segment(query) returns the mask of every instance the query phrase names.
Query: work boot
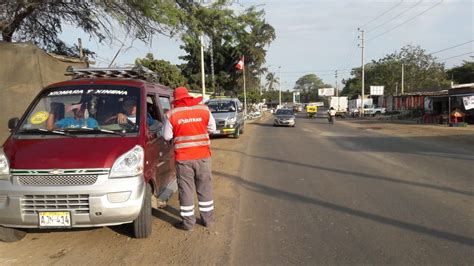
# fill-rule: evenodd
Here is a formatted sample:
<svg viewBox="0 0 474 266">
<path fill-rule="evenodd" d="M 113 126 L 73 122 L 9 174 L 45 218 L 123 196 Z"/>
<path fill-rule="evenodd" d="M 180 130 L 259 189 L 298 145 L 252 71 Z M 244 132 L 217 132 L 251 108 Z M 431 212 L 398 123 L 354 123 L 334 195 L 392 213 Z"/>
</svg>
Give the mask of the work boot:
<svg viewBox="0 0 474 266">
<path fill-rule="evenodd" d="M 187 226 L 182 222 L 179 222 L 177 223 L 173 226 L 177 229 L 179 229 L 185 231 L 189 231 L 189 232 L 193 231 L 193 227 Z"/>
</svg>

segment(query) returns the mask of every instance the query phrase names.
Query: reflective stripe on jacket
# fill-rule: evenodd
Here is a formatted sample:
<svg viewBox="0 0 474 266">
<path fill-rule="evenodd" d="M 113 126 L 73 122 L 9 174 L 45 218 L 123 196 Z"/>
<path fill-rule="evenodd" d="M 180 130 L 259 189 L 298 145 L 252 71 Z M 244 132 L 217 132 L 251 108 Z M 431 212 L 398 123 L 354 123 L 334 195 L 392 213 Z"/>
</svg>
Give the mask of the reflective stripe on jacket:
<svg viewBox="0 0 474 266">
<path fill-rule="evenodd" d="M 192 160 L 208 158 L 211 156 L 210 147 L 210 141 L 207 129 L 210 117 L 210 113 L 208 107 L 204 105 L 197 105 L 190 107 L 182 107 L 176 108 L 171 111 L 169 119 L 173 129 L 173 134 L 175 142 L 175 152 L 176 160 Z"/>
</svg>

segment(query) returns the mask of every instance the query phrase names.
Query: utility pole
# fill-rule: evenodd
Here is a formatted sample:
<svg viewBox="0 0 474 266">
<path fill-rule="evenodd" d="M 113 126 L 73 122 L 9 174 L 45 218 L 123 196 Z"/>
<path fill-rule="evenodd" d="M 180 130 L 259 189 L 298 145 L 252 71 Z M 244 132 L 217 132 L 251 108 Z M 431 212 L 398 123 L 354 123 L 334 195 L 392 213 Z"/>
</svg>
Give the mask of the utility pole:
<svg viewBox="0 0 474 266">
<path fill-rule="evenodd" d="M 211 37 L 210 42 L 210 50 L 211 68 L 211 78 L 212 88 L 214 92 L 214 95 L 216 92 L 215 83 L 214 66 L 213 48 L 213 41 Z"/>
<path fill-rule="evenodd" d="M 281 76 L 281 66 L 277 67 L 279 68 L 279 105 L 281 109 L 281 103 L 282 105 L 281 98 L 281 83 L 282 85 Z"/>
<path fill-rule="evenodd" d="M 244 115 L 248 114 L 247 113 L 247 101 L 246 86 L 245 69 L 245 62 L 242 67 L 243 75 L 243 82 L 244 98 Z"/>
<path fill-rule="evenodd" d="M 201 64 L 201 72 L 202 86 L 202 90 L 203 104 L 205 100 L 205 90 L 206 92 L 205 85 L 205 77 L 204 60 L 204 45 L 203 41 L 204 37 L 203 38 L 203 33 L 201 33 L 200 38 L 200 46 Z"/>
<path fill-rule="evenodd" d="M 81 38 L 78 38 L 78 44 L 79 52 L 79 56 L 81 60 L 84 59 L 84 55 L 83 50 L 82 42 Z"/>
<path fill-rule="evenodd" d="M 337 111 L 339 111 L 340 107 L 338 86 L 338 74 L 337 72 L 339 71 L 335 70 L 335 85 L 336 95 L 338 102 L 338 106 Z"/>
<path fill-rule="evenodd" d="M 401 94 L 404 94 L 404 65 L 402 62 L 402 69 L 401 84 L 402 82 L 401 87 Z"/>
<path fill-rule="evenodd" d="M 362 92 L 361 109 L 360 116 L 363 117 L 364 115 L 364 109 L 365 91 L 365 75 L 364 56 L 364 30 L 357 29 L 361 32 L 360 40 L 361 38 L 361 46 L 360 44 L 361 52 L 362 78 L 362 87 L 361 94 Z"/>
</svg>

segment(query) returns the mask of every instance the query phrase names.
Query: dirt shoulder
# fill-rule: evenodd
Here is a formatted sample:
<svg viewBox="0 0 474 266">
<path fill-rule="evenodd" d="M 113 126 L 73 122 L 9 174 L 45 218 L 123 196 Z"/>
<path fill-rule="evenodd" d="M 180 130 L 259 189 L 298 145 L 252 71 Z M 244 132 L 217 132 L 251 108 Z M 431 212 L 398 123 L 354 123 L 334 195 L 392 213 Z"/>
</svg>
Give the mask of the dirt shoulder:
<svg viewBox="0 0 474 266">
<path fill-rule="evenodd" d="M 467 148 L 466 146 L 474 146 L 474 126 L 470 125 L 469 127 L 449 127 L 445 125 L 419 124 L 386 121 L 380 120 L 343 119 L 336 121 L 346 125 L 363 130 L 375 130 L 380 133 L 399 137 L 414 138 L 424 141 L 436 143 L 440 143 Z"/>
<path fill-rule="evenodd" d="M 179 206 L 177 192 L 173 195 L 166 208 L 153 211 L 153 233 L 151 237 L 142 240 L 130 238 L 124 226 L 61 231 L 30 231 L 25 238 L 18 242 L 12 243 L 0 243 L 0 264 L 18 265 L 31 264 L 136 264 L 186 265 L 195 264 L 223 264 L 229 261 L 233 228 L 238 217 L 239 203 L 239 197 L 238 186 L 225 176 L 241 176 L 242 158 L 233 150 L 245 150 L 252 135 L 253 127 L 250 122 L 245 128 L 245 132 L 239 139 L 227 138 L 216 138 L 212 140 L 213 160 L 213 177 L 214 197 L 216 212 L 216 224 L 209 230 L 197 224 L 193 232 L 186 232 L 175 229 L 172 225 L 179 221 Z"/>
</svg>

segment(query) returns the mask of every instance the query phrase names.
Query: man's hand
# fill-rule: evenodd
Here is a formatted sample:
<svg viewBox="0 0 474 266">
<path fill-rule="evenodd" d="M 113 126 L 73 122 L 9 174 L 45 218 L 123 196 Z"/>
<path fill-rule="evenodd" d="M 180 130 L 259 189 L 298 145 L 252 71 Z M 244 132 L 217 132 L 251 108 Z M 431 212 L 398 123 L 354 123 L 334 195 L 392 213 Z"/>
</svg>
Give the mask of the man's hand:
<svg viewBox="0 0 474 266">
<path fill-rule="evenodd" d="M 121 113 L 118 113 L 117 116 L 117 122 L 120 124 L 126 124 L 128 119 L 126 115 Z"/>
</svg>

